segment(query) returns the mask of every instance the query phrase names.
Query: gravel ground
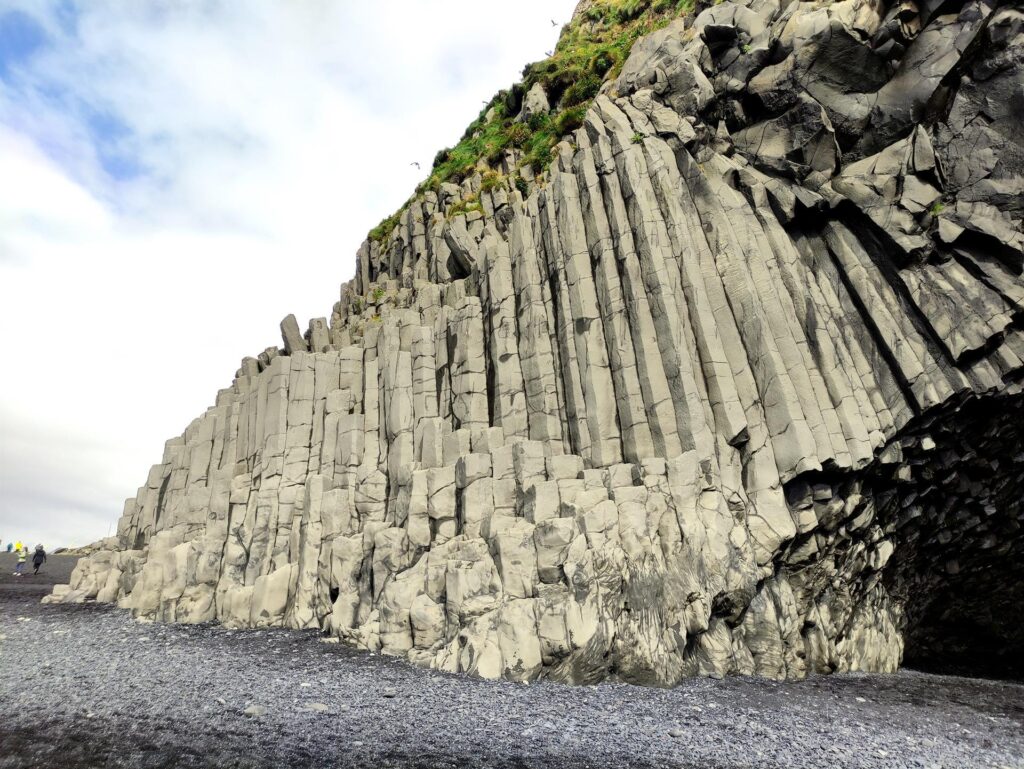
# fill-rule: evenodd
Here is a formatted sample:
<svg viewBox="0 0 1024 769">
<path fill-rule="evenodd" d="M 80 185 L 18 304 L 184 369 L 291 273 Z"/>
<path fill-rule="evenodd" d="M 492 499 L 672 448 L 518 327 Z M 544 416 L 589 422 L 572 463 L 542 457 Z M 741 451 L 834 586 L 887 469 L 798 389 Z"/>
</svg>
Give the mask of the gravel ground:
<svg viewBox="0 0 1024 769">
<path fill-rule="evenodd" d="M 859 675 L 816 677 L 801 683 L 780 684 L 756 679 L 692 680 L 671 691 L 612 684 L 579 689 L 546 683 L 526 685 L 480 681 L 421 670 L 396 660 L 319 642 L 315 633 L 288 631 L 229 631 L 218 627 L 142 624 L 110 606 L 42 606 L 38 601 L 52 582 L 66 580 L 75 559 L 52 557 L 41 577 L 12 579 L 10 558 L 3 554 L 0 567 L 0 767 L 342 767 L 698 767 L 705 769 L 749 767 L 1007 767 L 1024 768 L 1024 684 L 908 673 L 891 676 Z"/>
</svg>

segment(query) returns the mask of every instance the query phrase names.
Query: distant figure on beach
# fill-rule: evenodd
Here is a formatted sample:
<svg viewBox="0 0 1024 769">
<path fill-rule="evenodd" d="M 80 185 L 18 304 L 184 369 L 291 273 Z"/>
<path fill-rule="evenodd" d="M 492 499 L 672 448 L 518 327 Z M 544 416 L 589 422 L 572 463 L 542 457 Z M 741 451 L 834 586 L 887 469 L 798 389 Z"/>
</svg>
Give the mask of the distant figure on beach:
<svg viewBox="0 0 1024 769">
<path fill-rule="evenodd" d="M 23 575 L 23 571 L 27 560 L 27 548 L 19 543 L 16 545 L 17 559 L 14 575 L 19 577 Z"/>
<path fill-rule="evenodd" d="M 47 556 L 43 545 L 39 544 L 36 547 L 33 557 L 34 575 L 38 575 L 40 568 L 47 558 Z"/>
</svg>

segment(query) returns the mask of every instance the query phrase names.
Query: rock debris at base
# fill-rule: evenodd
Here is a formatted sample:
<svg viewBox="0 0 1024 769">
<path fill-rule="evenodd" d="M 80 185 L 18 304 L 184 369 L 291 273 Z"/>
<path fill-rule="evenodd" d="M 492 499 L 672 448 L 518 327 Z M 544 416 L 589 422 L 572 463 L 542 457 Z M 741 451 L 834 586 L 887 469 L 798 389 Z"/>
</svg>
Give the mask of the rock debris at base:
<svg viewBox="0 0 1024 769">
<path fill-rule="evenodd" d="M 1024 232 L 1024 14 L 1021 2 L 746 1 L 717 3 L 637 40 L 623 65 L 536 177 L 513 179 L 515 152 L 463 180 L 415 196 L 385 238 L 366 241 L 331 317 L 281 323 L 282 345 L 247 358 L 210 408 L 170 442 L 108 539 L 48 601 L 106 601 L 158 621 L 322 630 L 348 644 L 437 670 L 519 681 L 677 683 L 691 676 L 751 675 L 787 680 L 834 671 L 894 671 L 905 657 L 1007 667 L 1024 660 L 1024 398 Z M 556 109 L 557 95 L 528 92 L 526 113 Z"/>
<path fill-rule="evenodd" d="M 234 631 L 211 625 L 188 626 L 139 623 L 124 611 L 103 605 L 45 606 L 34 597 L 8 594 L 0 589 L 0 769 L 127 767 L 293 767 L 359 769 L 514 767 L 555 769 L 675 767 L 690 769 L 784 768 L 879 769 L 1021 769 L 1024 765 L 1024 685 L 904 672 L 895 675 L 847 674 L 780 683 L 761 679 L 689 679 L 670 690 L 606 683 L 590 687 L 466 679 L 320 641 L 316 632 L 280 630 Z"/>
</svg>

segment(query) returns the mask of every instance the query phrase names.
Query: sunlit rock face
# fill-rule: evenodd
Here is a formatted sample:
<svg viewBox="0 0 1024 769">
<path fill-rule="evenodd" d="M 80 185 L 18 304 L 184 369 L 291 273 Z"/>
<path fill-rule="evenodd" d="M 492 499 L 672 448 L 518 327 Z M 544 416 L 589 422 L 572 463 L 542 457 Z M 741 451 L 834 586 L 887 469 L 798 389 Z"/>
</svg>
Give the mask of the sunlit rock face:
<svg viewBox="0 0 1024 769">
<path fill-rule="evenodd" d="M 514 185 L 515 152 L 507 153 L 497 185 L 475 177 L 417 196 L 388 237 L 361 246 L 356 277 L 343 287 L 331 319 L 314 319 L 304 334 L 292 316 L 282 324 L 283 346 L 244 360 L 231 386 L 166 449 L 109 539 L 48 600 L 113 602 L 151 620 L 320 629 L 331 638 L 437 669 L 483 676 L 587 683 L 609 678 L 667 686 L 686 676 L 744 674 L 796 679 L 817 671 L 894 671 L 905 655 L 920 662 L 1022 651 L 1022 574 L 1024 234 L 1024 16 L 1020 3 L 840 2 L 829 4 L 755 0 L 721 3 L 639 40 L 617 79 L 608 82 L 546 172 Z"/>
</svg>

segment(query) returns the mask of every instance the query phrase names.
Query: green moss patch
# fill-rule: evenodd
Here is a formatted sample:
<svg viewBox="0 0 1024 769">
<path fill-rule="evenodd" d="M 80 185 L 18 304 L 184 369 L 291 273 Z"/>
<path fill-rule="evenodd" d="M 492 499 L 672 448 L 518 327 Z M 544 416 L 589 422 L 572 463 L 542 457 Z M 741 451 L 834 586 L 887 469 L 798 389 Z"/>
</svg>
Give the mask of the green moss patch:
<svg viewBox="0 0 1024 769">
<path fill-rule="evenodd" d="M 666 25 L 675 18 L 693 10 L 693 0 L 599 0 L 581 17 L 565 27 L 553 53 L 549 58 L 525 67 L 522 82 L 495 95 L 466 130 L 458 143 L 437 153 L 429 177 L 417 187 L 417 193 L 439 189 L 443 183 L 460 183 L 475 172 L 481 160 L 492 168 L 500 163 L 509 148 L 522 151 L 521 166 L 531 166 L 535 174 L 543 171 L 553 159 L 553 149 L 560 139 L 582 125 L 586 112 L 606 80 L 617 77 L 636 40 Z M 551 114 L 537 115 L 525 123 L 516 121 L 525 94 L 538 82 L 545 90 L 552 107 Z M 370 239 L 381 241 L 389 237 L 400 217 L 403 210 L 384 220 L 368 234 Z M 479 201 L 470 201 L 459 213 L 479 209 Z M 518 175 L 514 182 L 520 190 L 527 185 Z"/>
</svg>

